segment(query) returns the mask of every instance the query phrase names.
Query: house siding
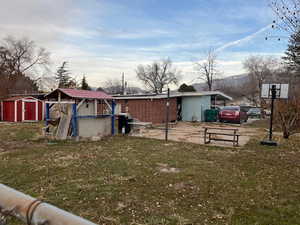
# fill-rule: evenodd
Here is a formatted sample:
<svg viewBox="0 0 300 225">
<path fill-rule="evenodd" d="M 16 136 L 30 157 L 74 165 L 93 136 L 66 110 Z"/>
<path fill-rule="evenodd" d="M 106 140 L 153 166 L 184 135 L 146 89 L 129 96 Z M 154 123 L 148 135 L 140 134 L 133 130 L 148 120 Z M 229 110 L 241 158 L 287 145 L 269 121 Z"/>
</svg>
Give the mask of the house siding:
<svg viewBox="0 0 300 225">
<path fill-rule="evenodd" d="M 185 121 L 204 121 L 204 111 L 211 108 L 211 96 L 196 96 L 192 97 L 182 97 L 182 120 Z"/>
<path fill-rule="evenodd" d="M 130 99 L 126 100 L 124 99 L 120 99 L 116 100 L 117 105 L 120 104 L 121 106 L 121 112 L 124 113 L 126 112 L 126 108 L 128 108 L 128 113 L 134 118 L 139 120 L 143 122 L 151 122 L 155 124 L 164 123 L 166 119 L 166 100 L 165 98 L 163 99 Z M 170 98 L 170 108 L 169 121 L 173 121 L 177 120 L 177 99 L 175 98 Z"/>
</svg>

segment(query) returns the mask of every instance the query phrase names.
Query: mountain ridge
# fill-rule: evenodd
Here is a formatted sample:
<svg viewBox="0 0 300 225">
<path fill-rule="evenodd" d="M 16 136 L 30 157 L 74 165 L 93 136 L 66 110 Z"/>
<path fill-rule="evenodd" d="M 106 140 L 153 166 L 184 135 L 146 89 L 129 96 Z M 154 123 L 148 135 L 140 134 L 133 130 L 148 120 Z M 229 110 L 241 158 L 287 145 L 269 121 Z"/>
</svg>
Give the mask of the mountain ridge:
<svg viewBox="0 0 300 225">
<path fill-rule="evenodd" d="M 221 88 L 225 86 L 227 87 L 231 87 L 229 86 L 236 87 L 241 86 L 246 83 L 249 79 L 248 74 L 241 74 L 237 75 L 234 75 L 221 78 L 215 80 L 213 84 L 213 88 L 214 90 L 223 89 Z M 192 85 L 196 90 L 197 91 L 205 91 L 209 88 L 207 88 L 207 84 L 204 82 L 200 82 L 202 83 L 193 83 Z"/>
</svg>

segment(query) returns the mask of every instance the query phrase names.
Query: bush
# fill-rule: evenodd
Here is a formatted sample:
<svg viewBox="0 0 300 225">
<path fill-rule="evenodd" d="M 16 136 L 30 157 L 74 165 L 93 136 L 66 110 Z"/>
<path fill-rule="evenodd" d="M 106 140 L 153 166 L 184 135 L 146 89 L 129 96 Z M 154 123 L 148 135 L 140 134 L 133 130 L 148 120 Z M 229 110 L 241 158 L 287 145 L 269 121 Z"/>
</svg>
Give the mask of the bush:
<svg viewBox="0 0 300 225">
<path fill-rule="evenodd" d="M 275 115 L 275 121 L 276 125 L 280 127 L 283 133 L 283 137 L 287 139 L 289 138 L 289 136 L 297 132 L 299 128 L 300 122 L 300 98 L 294 97 L 293 98 L 286 100 L 277 100 L 276 104 Z"/>
</svg>

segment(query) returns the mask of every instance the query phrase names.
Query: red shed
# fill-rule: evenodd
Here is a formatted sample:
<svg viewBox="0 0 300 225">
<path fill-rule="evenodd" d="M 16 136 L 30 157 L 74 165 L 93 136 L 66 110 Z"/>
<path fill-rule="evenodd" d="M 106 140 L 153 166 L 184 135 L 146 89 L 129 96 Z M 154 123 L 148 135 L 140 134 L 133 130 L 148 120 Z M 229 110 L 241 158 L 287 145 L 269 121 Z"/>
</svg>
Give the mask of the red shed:
<svg viewBox="0 0 300 225">
<path fill-rule="evenodd" d="M 1 101 L 1 120 L 11 122 L 29 122 L 40 121 L 44 119 L 44 102 L 35 98 L 31 97 L 12 97 Z"/>
</svg>

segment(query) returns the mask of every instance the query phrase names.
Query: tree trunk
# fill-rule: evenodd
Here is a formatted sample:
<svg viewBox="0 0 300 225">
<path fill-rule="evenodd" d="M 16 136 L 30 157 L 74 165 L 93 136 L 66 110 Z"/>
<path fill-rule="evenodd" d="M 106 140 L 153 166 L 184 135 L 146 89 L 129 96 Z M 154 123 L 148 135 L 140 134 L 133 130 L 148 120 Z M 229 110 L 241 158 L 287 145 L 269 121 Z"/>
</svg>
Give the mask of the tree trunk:
<svg viewBox="0 0 300 225">
<path fill-rule="evenodd" d="M 285 139 L 289 139 L 290 133 L 288 131 L 284 131 L 283 134 L 283 138 Z"/>
</svg>

